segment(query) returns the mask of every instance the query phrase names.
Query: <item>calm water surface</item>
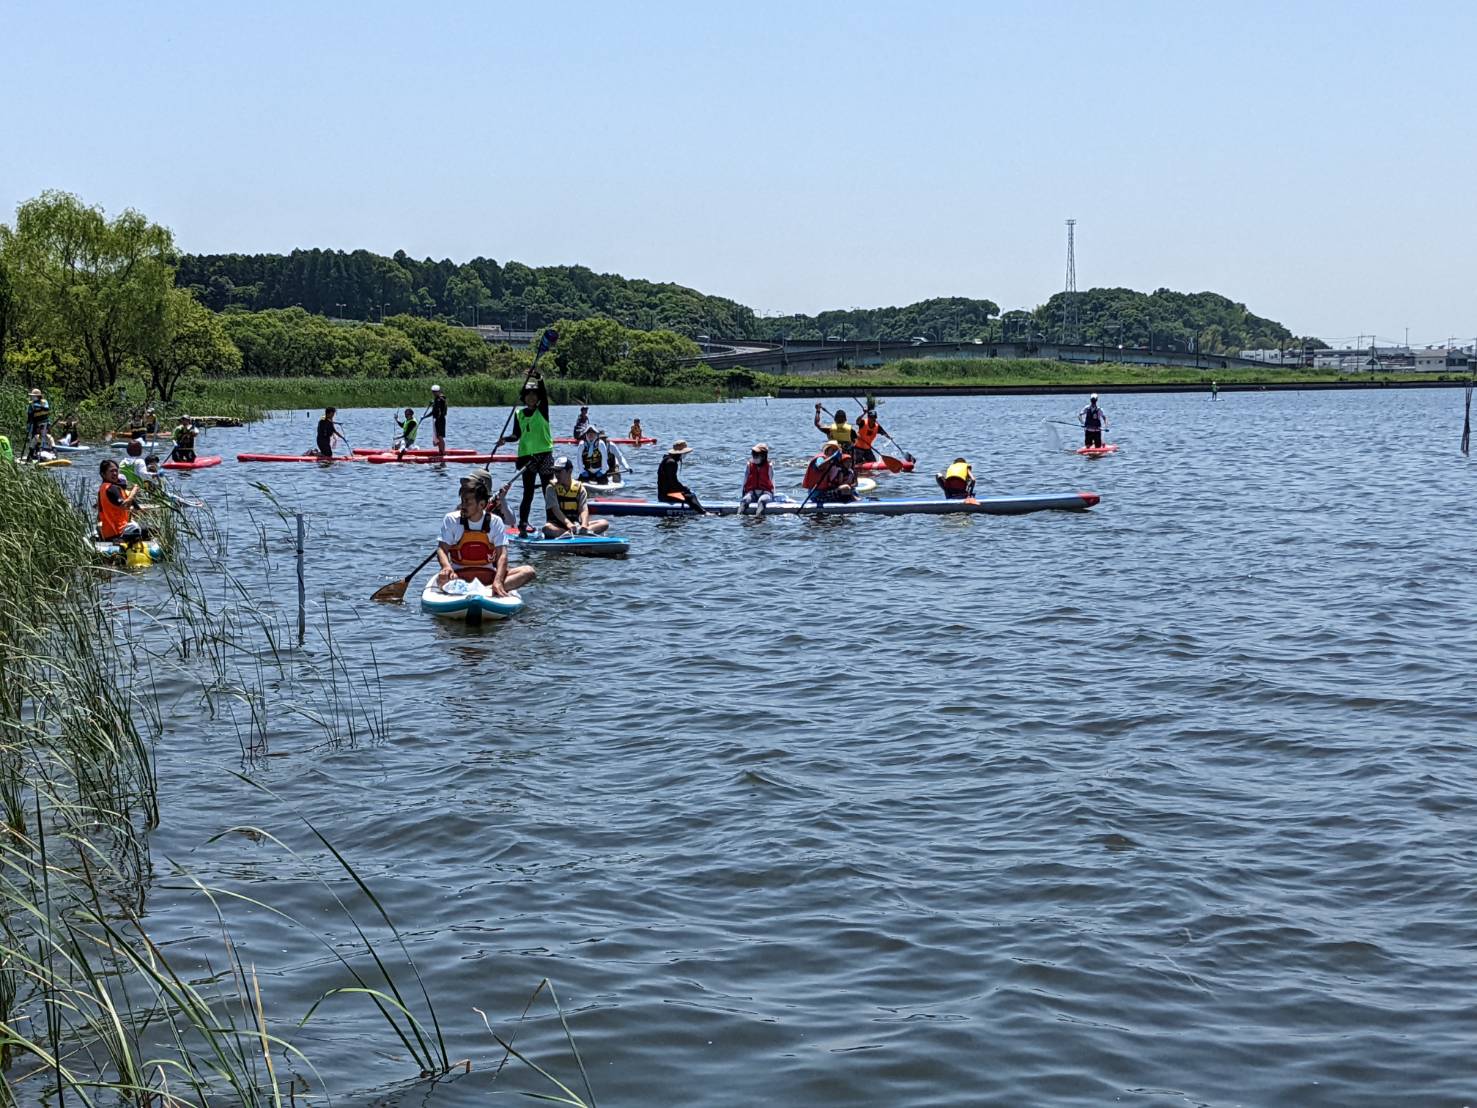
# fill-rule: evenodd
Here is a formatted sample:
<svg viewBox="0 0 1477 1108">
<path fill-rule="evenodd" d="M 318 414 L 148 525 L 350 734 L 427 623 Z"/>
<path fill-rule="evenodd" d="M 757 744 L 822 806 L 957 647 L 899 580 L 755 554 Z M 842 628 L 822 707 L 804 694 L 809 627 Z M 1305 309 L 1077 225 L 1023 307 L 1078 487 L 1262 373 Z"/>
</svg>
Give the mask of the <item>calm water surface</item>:
<svg viewBox="0 0 1477 1108">
<path fill-rule="evenodd" d="M 476 633 L 420 614 L 417 579 L 402 607 L 364 602 L 429 551 L 462 467 L 235 465 L 236 451 L 306 449 L 313 424 L 302 411 L 204 440 L 227 464 L 176 482 L 211 503 L 233 568 L 259 602 L 295 620 L 290 529 L 255 483 L 308 517 L 309 646 L 289 683 L 266 676 L 268 756 L 242 761 L 250 714 L 175 668 L 155 677 L 171 711 L 158 753 L 163 796 L 150 924 L 181 960 L 220 963 L 220 927 L 178 873 L 273 903 L 352 956 L 354 935 L 315 873 L 375 922 L 299 821 L 310 818 L 356 865 L 406 936 L 466 1076 L 427 1086 L 364 1003 L 337 997 L 301 1031 L 293 1022 L 344 975 L 323 946 L 259 913 L 231 909 L 233 938 L 262 975 L 269 1010 L 346 1103 L 482 1104 L 492 1090 L 550 1089 L 524 1068 L 491 1081 L 498 1053 L 474 1007 L 506 1034 L 540 978 L 553 980 L 602 1105 L 1316 1105 L 1465 1104 L 1477 1096 L 1477 848 L 1473 468 L 1458 455 L 1460 392 L 1107 397 L 1118 456 L 1094 462 L 1052 449 L 1042 418 L 1072 418 L 1064 398 L 888 399 L 883 421 L 920 459 L 919 476 L 883 478 L 883 493 L 934 495 L 931 474 L 961 453 L 975 462 L 981 492 L 1096 490 L 1104 499 L 1094 512 L 1020 517 L 616 521 L 634 547 L 627 562 L 541 559 L 521 617 Z M 809 402 L 757 400 L 722 405 L 599 409 L 596 421 L 694 443 L 686 477 L 704 496 L 734 496 L 750 443 L 766 439 L 792 484 L 815 442 Z M 120 585 L 135 639 L 163 652 L 176 631 L 143 620 L 164 603 L 157 576 Z M 579 1072 L 542 1000 L 518 1040 L 567 1082 Z M 506 413 L 452 408 L 451 444 L 486 446 Z M 356 446 L 389 436 L 386 412 L 340 412 Z M 243 836 L 210 837 L 241 822 L 279 833 L 299 854 Z M 650 495 L 658 453 L 633 450 L 634 489 Z M 215 572 L 200 571 L 216 607 L 241 603 Z M 329 722 L 360 711 L 356 742 Z M 279 799 L 254 791 L 231 772 L 247 772 Z"/>
</svg>

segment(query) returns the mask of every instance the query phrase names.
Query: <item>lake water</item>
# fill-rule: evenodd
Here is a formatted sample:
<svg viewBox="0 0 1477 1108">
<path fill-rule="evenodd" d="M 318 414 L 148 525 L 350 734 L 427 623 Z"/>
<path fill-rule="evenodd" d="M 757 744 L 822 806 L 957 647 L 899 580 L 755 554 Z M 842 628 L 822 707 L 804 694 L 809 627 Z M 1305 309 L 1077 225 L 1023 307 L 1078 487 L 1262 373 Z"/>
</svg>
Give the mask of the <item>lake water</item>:
<svg viewBox="0 0 1477 1108">
<path fill-rule="evenodd" d="M 301 451 L 311 444 L 312 418 L 300 411 L 203 439 L 227 464 L 174 482 L 211 505 L 234 573 L 274 618 L 296 622 L 291 529 L 256 484 L 308 518 L 308 648 L 285 681 L 267 663 L 230 678 L 264 686 L 267 756 L 242 759 L 251 713 L 224 695 L 208 719 L 201 665 L 157 664 L 168 720 L 158 753 L 163 796 L 148 924 L 184 965 L 221 964 L 220 927 L 179 872 L 291 912 L 305 929 L 229 905 L 233 939 L 261 975 L 268 1010 L 346 1104 L 481 1105 L 491 1091 L 554 1090 L 516 1061 L 493 1083 L 499 1051 L 474 1008 L 506 1036 L 539 980 L 552 979 L 602 1105 L 1459 1105 L 1477 1099 L 1477 910 L 1475 469 L 1459 455 L 1460 390 L 1107 396 L 1117 456 L 1092 462 L 1053 448 L 1043 418 L 1068 419 L 1081 403 L 1052 397 L 887 399 L 883 422 L 920 460 L 918 476 L 882 477 L 882 493 L 936 496 L 931 475 L 961 453 L 975 463 L 980 494 L 1090 489 L 1104 497 L 1095 511 L 1014 517 L 616 520 L 634 548 L 627 562 L 540 557 L 524 614 L 476 632 L 419 613 L 419 578 L 398 607 L 366 602 L 429 552 L 464 467 L 236 465 L 237 451 Z M 335 997 L 300 1031 L 294 1021 L 346 975 L 310 931 L 354 959 L 355 936 L 318 873 L 376 936 L 385 928 L 300 822 L 309 818 L 358 869 L 404 934 L 464 1075 L 428 1085 L 363 998 Z M 707 497 L 735 496 L 750 443 L 767 440 L 788 484 L 817 442 L 810 402 L 759 399 L 721 405 L 598 409 L 596 422 L 693 442 L 685 479 Z M 145 622 L 164 602 L 158 572 L 119 586 L 134 641 L 165 654 L 178 626 Z M 541 997 L 516 1044 L 578 1090 L 578 1068 Z M 450 444 L 488 446 L 506 413 L 452 408 Z M 387 412 L 341 411 L 355 446 L 389 440 Z M 244 835 L 211 836 L 243 822 L 280 834 L 298 854 Z M 630 489 L 650 495 L 659 452 L 643 448 Z M 200 581 L 217 609 L 243 603 L 212 569 Z"/>
</svg>

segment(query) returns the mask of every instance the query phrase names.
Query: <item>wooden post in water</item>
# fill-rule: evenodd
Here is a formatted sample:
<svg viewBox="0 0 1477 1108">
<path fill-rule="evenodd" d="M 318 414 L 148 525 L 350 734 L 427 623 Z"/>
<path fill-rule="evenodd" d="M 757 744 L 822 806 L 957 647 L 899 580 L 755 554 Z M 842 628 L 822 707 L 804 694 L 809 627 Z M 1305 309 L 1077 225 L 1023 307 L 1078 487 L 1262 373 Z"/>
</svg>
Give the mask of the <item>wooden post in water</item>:
<svg viewBox="0 0 1477 1108">
<path fill-rule="evenodd" d="M 304 518 L 302 512 L 296 512 L 296 561 L 297 581 L 299 646 L 303 645 L 305 638 L 305 591 L 304 568 Z"/>
</svg>

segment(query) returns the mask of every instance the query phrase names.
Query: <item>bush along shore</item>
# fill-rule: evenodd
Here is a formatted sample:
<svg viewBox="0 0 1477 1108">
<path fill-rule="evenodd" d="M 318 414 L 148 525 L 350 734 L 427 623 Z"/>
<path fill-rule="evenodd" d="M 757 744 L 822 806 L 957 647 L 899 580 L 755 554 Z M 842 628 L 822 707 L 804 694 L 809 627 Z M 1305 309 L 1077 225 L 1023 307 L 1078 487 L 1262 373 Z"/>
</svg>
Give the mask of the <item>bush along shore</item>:
<svg viewBox="0 0 1477 1108">
<path fill-rule="evenodd" d="M 401 931 L 347 855 L 249 776 L 287 720 L 331 751 L 382 739 L 386 725 L 375 672 L 356 672 L 339 653 L 325 615 L 304 640 L 277 605 L 259 603 L 229 569 L 225 531 L 207 510 L 160 504 L 149 518 L 178 555 L 145 571 L 157 579 L 125 583 L 96 561 L 88 536 L 88 481 L 70 493 L 53 472 L 0 462 L 0 762 L 0 1104 L 165 1107 L 228 1104 L 267 1108 L 365 1095 L 359 1082 L 411 1086 L 521 1059 L 493 1087 L 575 1105 L 596 1103 L 573 1037 L 549 982 L 529 982 L 530 1000 L 550 1009 L 559 1030 L 537 1037 L 542 1053 L 562 1052 L 537 1064 L 514 1046 L 515 1020 L 487 1039 L 485 1053 L 465 1056 L 467 1036 L 485 1029 L 444 1024 Z M 254 811 L 276 812 L 286 830 L 255 826 L 220 827 L 211 849 L 251 853 L 251 863 L 317 876 L 326 910 L 300 920 L 259 899 L 260 886 L 210 885 L 176 866 L 167 888 L 156 882 L 149 838 L 173 798 L 161 794 L 154 750 L 183 731 L 199 739 L 203 722 L 237 733 L 241 756 L 218 771 L 242 790 Z M 332 980 L 306 1012 L 281 1013 L 273 999 L 287 966 L 257 969 L 255 960 L 306 943 L 321 950 Z M 332 1040 L 322 1028 L 362 1004 L 352 1051 L 361 1062 L 330 1085 L 299 1046 L 307 1023 L 319 1049 Z M 292 514 L 268 500 L 236 534 L 253 536 L 259 566 L 289 544 Z M 183 727 L 171 719 L 188 701 L 199 716 Z M 256 946 L 232 931 L 249 915 Z M 161 704 L 161 684 L 191 692 Z"/>
</svg>

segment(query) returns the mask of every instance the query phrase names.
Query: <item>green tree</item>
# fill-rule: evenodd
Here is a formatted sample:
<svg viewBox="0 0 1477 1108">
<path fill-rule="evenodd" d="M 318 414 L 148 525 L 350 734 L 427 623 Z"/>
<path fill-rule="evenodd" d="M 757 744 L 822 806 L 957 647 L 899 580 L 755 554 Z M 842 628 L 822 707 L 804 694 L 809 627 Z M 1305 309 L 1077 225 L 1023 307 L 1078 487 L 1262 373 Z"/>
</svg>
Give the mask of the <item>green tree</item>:
<svg viewBox="0 0 1477 1108">
<path fill-rule="evenodd" d="M 148 371 L 150 392 L 166 403 L 173 399 L 177 387 L 185 378 L 203 375 L 219 377 L 239 374 L 243 361 L 241 352 L 227 336 L 220 317 L 206 308 L 185 290 L 172 289 L 166 303 L 163 322 L 164 336 L 142 359 Z"/>
<path fill-rule="evenodd" d="M 60 370 L 68 353 L 75 355 L 87 391 L 100 391 L 113 385 L 129 362 L 151 352 L 162 340 L 166 300 L 174 281 L 174 248 L 171 233 L 130 208 L 109 222 L 100 207 L 89 207 L 71 194 L 50 190 L 18 207 L 14 230 L 0 224 L 0 249 L 5 257 L 20 318 L 34 341 L 51 351 L 54 363 Z"/>
</svg>

